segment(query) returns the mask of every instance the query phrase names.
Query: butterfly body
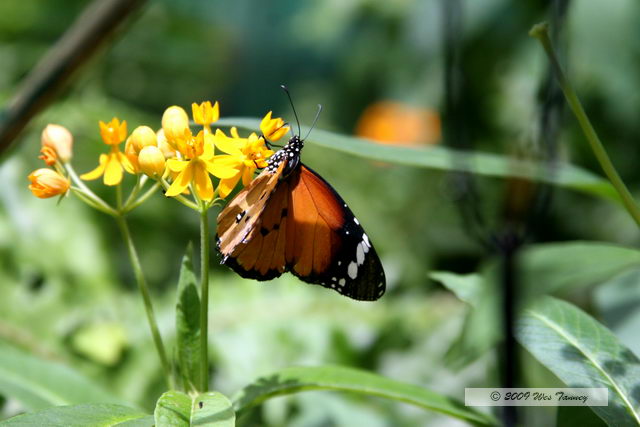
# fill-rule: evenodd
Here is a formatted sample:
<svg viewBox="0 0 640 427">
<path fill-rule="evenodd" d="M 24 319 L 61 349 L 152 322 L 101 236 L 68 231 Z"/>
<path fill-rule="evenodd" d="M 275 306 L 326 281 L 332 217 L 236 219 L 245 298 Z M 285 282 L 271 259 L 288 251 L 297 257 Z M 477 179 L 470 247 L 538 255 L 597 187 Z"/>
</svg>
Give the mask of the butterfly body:
<svg viewBox="0 0 640 427">
<path fill-rule="evenodd" d="M 287 144 L 270 158 L 266 168 L 225 207 L 218 217 L 217 247 L 222 256 L 222 262 L 243 277 L 258 280 L 269 280 L 289 271 L 307 283 L 316 284 L 333 289 L 344 295 L 357 300 L 376 300 L 384 294 L 386 281 L 382 265 L 368 237 L 347 205 L 334 189 L 320 176 L 301 162 L 300 157 L 304 142 L 297 134 L 291 138 Z"/>
</svg>

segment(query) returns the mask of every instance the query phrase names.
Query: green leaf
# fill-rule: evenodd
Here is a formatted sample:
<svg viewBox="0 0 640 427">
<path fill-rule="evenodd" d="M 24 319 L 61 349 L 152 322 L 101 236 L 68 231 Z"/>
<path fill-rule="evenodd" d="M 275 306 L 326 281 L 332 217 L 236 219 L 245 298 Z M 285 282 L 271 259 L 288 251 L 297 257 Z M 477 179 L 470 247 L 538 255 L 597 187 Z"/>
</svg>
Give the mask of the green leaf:
<svg viewBox="0 0 640 427">
<path fill-rule="evenodd" d="M 572 242 L 532 245 L 520 252 L 518 259 L 519 296 L 523 304 L 535 297 L 544 294 L 590 286 L 606 281 L 618 274 L 640 265 L 640 251 L 634 249 L 606 243 L 576 241 Z M 501 290 L 498 286 L 500 282 L 498 263 L 494 261 L 487 263 L 482 269 L 479 275 L 461 275 L 439 272 L 430 276 L 453 291 L 459 298 L 472 306 L 465 320 L 461 334 L 448 351 L 445 360 L 450 367 L 459 368 L 476 359 L 495 344 L 500 337 L 499 298 Z"/>
<path fill-rule="evenodd" d="M 239 392 L 232 400 L 238 414 L 272 397 L 300 392 L 308 390 L 331 390 L 346 391 L 382 397 L 407 403 L 448 415 L 480 425 L 494 425 L 495 421 L 489 416 L 467 407 L 455 399 L 436 393 L 412 384 L 408 384 L 393 380 L 371 373 L 350 368 L 335 366 L 322 366 L 320 367 L 296 367 L 286 368 L 271 375 L 262 377 Z"/>
<path fill-rule="evenodd" d="M 192 412 L 192 426 L 228 427 L 235 427 L 235 413 L 231 401 L 225 396 L 218 392 L 208 392 L 200 395 L 195 399 Z"/>
<path fill-rule="evenodd" d="M 589 407 L 577 406 L 559 406 L 558 408 L 556 420 L 556 426 L 569 426 L 592 427 L 606 427 L 607 424 L 592 411 Z"/>
<path fill-rule="evenodd" d="M 620 274 L 596 288 L 594 295 L 594 302 L 598 312 L 602 318 L 603 323 L 613 331 L 620 340 L 636 354 L 640 354 L 640 340 L 638 340 L 638 331 L 640 327 L 640 267 Z"/>
<path fill-rule="evenodd" d="M 450 290 L 461 300 L 469 304 L 475 304 L 482 290 L 483 283 L 483 279 L 481 275 L 476 273 L 470 274 L 457 274 L 449 272 L 439 271 L 429 273 L 430 278 L 440 283 Z"/>
<path fill-rule="evenodd" d="M 163 394 L 157 402 L 154 414 L 157 427 L 185 427 L 196 426 L 219 427 L 233 427 L 235 424 L 235 414 L 233 410 L 232 405 L 228 398 L 219 392 L 209 392 L 201 394 L 193 398 L 183 392 L 175 391 L 168 391 Z"/>
<path fill-rule="evenodd" d="M 178 286 L 178 297 L 176 311 L 176 344 L 177 366 L 182 382 L 183 390 L 188 391 L 195 391 L 201 382 L 200 365 L 200 325 L 199 321 L 200 303 L 196 278 L 193 267 L 193 246 L 189 244 L 182 262 Z"/>
<path fill-rule="evenodd" d="M 36 410 L 56 406 L 83 403 L 110 403 L 125 404 L 122 400 L 116 397 L 67 366 L 37 358 L 0 341 L 0 393 L 16 399 L 29 410 Z"/>
<path fill-rule="evenodd" d="M 607 329 L 590 316 L 571 304 L 547 296 L 526 310 L 517 325 L 517 335 L 520 342 L 528 351 L 570 387 L 606 387 L 610 390 L 608 406 L 594 406 L 590 408 L 610 425 L 621 426 L 637 426 L 640 422 L 640 403 L 637 391 L 640 387 L 640 360 Z"/>
<path fill-rule="evenodd" d="M 178 391 L 166 391 L 159 399 L 156 404 L 154 415 L 155 422 L 158 427 L 186 427 L 190 426 L 192 403 L 192 399 L 185 393 Z"/>
<path fill-rule="evenodd" d="M 338 134 L 314 128 L 306 142 L 366 158 L 385 162 L 446 171 L 464 171 L 485 176 L 502 178 L 511 177 L 522 177 L 599 196 L 611 200 L 620 201 L 619 197 L 609 182 L 603 178 L 586 170 L 567 163 L 554 164 L 553 172 L 547 166 L 539 163 L 518 161 L 511 157 L 476 151 L 463 151 L 442 147 L 414 148 L 379 144 L 366 139 Z M 250 118 L 225 118 L 215 123 L 219 126 L 236 126 L 245 129 L 259 131 L 259 120 Z M 305 135 L 309 128 L 302 126 L 302 131 Z"/>
<path fill-rule="evenodd" d="M 621 272 L 640 265 L 640 250 L 607 243 L 577 241 L 573 242 L 533 245 L 522 253 L 521 270 L 525 288 L 532 294 L 540 294 L 587 286 L 601 283 L 613 277 Z"/>
<path fill-rule="evenodd" d="M 17 416 L 0 422 L 0 426 L 5 427 L 63 426 L 68 427 L 83 427 L 87 426 L 98 427 L 106 426 L 129 427 L 152 427 L 154 423 L 154 418 L 137 410 L 123 406 L 110 404 L 83 404 L 72 406 L 59 406 Z"/>
</svg>

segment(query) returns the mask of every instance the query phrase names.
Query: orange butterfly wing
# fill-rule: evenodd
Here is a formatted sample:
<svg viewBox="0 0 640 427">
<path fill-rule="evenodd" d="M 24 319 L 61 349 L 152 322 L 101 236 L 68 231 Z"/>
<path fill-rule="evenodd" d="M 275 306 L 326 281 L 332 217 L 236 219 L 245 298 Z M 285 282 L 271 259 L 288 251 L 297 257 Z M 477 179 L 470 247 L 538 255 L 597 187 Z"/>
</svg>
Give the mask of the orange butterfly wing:
<svg viewBox="0 0 640 427">
<path fill-rule="evenodd" d="M 380 261 L 366 234 L 343 200 L 327 182 L 303 164 L 299 164 L 287 177 L 282 178 L 284 161 L 275 172 L 263 171 L 250 185 L 240 192 L 221 213 L 218 218 L 218 247 L 223 257 L 223 262 L 243 277 L 259 280 L 270 280 L 289 270 L 303 281 L 333 289 L 351 298 L 362 300 L 376 300 L 385 292 L 385 275 Z"/>
</svg>

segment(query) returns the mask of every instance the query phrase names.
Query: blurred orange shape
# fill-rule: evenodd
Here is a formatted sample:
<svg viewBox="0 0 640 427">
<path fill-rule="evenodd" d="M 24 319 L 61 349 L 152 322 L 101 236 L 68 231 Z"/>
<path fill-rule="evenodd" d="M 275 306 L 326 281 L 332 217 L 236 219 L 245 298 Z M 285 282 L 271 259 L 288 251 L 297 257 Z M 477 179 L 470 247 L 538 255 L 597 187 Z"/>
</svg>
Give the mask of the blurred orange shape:
<svg viewBox="0 0 640 427">
<path fill-rule="evenodd" d="M 388 144 L 413 146 L 437 144 L 441 138 L 441 122 L 439 112 L 434 110 L 414 107 L 406 104 L 390 101 L 379 101 L 368 106 L 361 115 L 356 127 L 356 135 L 382 143 Z"/>
</svg>

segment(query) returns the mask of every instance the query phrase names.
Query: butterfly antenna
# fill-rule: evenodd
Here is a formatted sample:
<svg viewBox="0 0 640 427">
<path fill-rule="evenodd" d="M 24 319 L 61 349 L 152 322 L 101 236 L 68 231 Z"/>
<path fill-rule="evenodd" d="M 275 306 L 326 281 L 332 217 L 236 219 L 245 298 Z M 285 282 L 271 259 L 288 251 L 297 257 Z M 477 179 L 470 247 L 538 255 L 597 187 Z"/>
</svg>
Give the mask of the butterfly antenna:
<svg viewBox="0 0 640 427">
<path fill-rule="evenodd" d="M 294 113 L 296 120 L 299 132 L 298 131 L 298 135 L 301 135 L 301 132 L 300 123 L 290 94 L 289 91 L 285 85 L 281 85 L 281 87 L 285 92 L 290 102 L 290 104 Z"/>
<path fill-rule="evenodd" d="M 313 122 L 307 134 L 303 140 L 306 140 L 315 126 L 322 110 L 322 105 L 320 104 L 318 104 L 318 110 L 315 117 Z"/>
</svg>

